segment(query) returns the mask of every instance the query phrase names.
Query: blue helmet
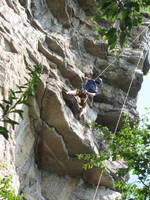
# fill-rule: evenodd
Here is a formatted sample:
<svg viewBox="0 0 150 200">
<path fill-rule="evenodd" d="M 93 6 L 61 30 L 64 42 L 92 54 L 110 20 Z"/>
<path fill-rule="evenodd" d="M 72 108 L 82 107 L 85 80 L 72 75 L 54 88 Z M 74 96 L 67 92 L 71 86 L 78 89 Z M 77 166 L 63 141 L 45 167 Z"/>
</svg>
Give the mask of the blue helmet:
<svg viewBox="0 0 150 200">
<path fill-rule="evenodd" d="M 99 85 L 103 82 L 101 78 L 97 77 L 95 80 L 96 84 L 100 84 Z"/>
</svg>

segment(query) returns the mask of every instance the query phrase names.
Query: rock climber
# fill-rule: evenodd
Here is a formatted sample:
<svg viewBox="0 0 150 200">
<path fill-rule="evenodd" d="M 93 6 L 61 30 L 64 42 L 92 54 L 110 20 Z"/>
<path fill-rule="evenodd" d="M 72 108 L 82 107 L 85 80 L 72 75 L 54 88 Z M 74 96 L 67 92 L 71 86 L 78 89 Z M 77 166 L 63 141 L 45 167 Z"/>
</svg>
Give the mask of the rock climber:
<svg viewBox="0 0 150 200">
<path fill-rule="evenodd" d="M 79 104 L 80 110 L 80 115 L 79 115 L 80 117 L 84 114 L 85 110 L 86 103 L 89 96 L 95 97 L 98 93 L 99 88 L 101 87 L 103 82 L 101 78 L 97 77 L 95 80 L 91 79 L 87 81 L 85 85 L 84 84 L 82 89 L 77 89 L 70 91 L 67 92 L 67 94 L 75 96 L 78 96 L 80 100 Z"/>
</svg>

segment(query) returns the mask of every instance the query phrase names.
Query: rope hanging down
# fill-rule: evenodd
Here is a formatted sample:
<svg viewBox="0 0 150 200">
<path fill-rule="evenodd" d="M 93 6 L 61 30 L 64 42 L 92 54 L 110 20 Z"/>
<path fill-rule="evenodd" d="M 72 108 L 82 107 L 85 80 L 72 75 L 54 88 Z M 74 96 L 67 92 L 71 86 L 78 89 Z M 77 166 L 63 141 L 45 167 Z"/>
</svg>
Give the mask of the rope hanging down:
<svg viewBox="0 0 150 200">
<path fill-rule="evenodd" d="M 123 103 L 123 105 L 121 109 L 119 117 L 117 121 L 116 128 L 115 126 L 114 134 L 115 134 L 118 128 L 119 123 L 123 112 L 124 107 L 126 103 L 129 93 L 131 89 L 131 88 L 134 78 L 136 70 L 138 67 L 142 58 L 142 54 L 143 56 L 142 52 L 136 67 L 132 75 L 132 77 L 127 93 L 125 99 Z M 103 171 L 103 169 L 100 175 L 99 179 L 95 192 L 93 199 L 94 200 L 95 200 L 99 186 L 100 184 Z"/>
<path fill-rule="evenodd" d="M 133 83 L 134 77 L 137 69 L 139 65 L 143 55 L 143 53 L 141 53 L 139 60 L 135 69 L 133 73 L 132 77 L 128 90 L 124 101 L 123 104 L 119 117 L 115 128 L 114 133 L 115 134 L 118 128 L 119 123 L 123 112 L 124 107 L 127 101 L 128 96 L 131 89 L 131 87 Z"/>
<path fill-rule="evenodd" d="M 150 26 L 150 23 L 145 29 L 144 28 L 142 32 L 141 30 L 141 34 L 140 32 L 136 37 L 132 42 L 132 43 L 136 41 L 144 32 L 146 32 L 147 29 L 147 32 Z M 100 77 L 109 67 L 117 61 L 117 58 L 112 62 L 101 72 L 99 74 L 96 78 Z M 121 54 L 124 52 L 121 52 L 118 56 L 118 57 L 122 55 Z M 130 45 L 129 46 L 130 48 Z"/>
<path fill-rule="evenodd" d="M 121 109 L 119 117 L 117 121 L 116 128 L 115 126 L 114 134 L 115 134 L 118 128 L 119 123 L 122 115 L 123 111 L 125 105 L 130 91 L 132 86 L 135 74 L 136 71 L 139 65 L 143 55 L 143 53 L 141 53 L 141 54 L 136 67 L 132 75 L 132 77 L 127 93 L 125 99 L 123 103 L 123 105 Z M 95 200 L 99 186 L 101 181 L 103 171 L 102 169 L 98 182 L 93 198 L 93 200 Z M 133 42 L 144 32 L 147 30 L 148 30 L 148 29 L 150 25 L 144 29 L 136 38 Z M 96 77 L 98 77 L 108 69 L 116 60 L 115 61 L 105 68 L 106 69 L 102 71 L 99 76 Z"/>
<path fill-rule="evenodd" d="M 102 170 L 100 175 L 98 183 L 93 197 L 93 200 L 95 200 L 97 193 L 101 180 L 103 172 L 103 170 Z"/>
</svg>

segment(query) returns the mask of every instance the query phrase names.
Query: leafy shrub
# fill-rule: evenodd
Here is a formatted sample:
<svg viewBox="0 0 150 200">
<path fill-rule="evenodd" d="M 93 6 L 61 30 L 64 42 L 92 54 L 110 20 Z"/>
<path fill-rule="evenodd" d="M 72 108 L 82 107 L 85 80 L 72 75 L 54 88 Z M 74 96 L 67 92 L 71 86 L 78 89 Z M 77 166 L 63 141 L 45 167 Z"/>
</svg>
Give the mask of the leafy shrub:
<svg viewBox="0 0 150 200">
<path fill-rule="evenodd" d="M 124 124 L 121 130 L 120 130 L 115 134 L 109 131 L 107 127 L 104 127 L 98 124 L 94 123 L 90 126 L 99 131 L 99 137 L 107 143 L 108 151 L 106 152 L 102 152 L 98 155 L 92 155 L 82 154 L 78 155 L 78 159 L 82 159 L 86 162 L 83 167 L 86 169 L 94 167 L 99 167 L 104 170 L 106 170 L 109 174 L 109 170 L 105 164 L 105 160 L 110 160 L 114 161 L 122 159 L 126 162 L 128 168 L 121 169 L 117 172 L 118 177 L 122 177 L 130 172 L 138 177 L 138 182 L 140 183 L 140 187 L 138 186 L 139 184 L 129 184 L 124 181 L 123 180 L 115 183 L 113 186 L 123 193 L 122 196 L 122 200 L 127 200 L 131 199 L 138 200 L 146 200 L 150 199 L 150 124 L 148 118 L 142 119 L 140 123 L 136 123 L 131 127 L 129 119 L 126 117 L 124 120 Z"/>
<path fill-rule="evenodd" d="M 11 181 L 11 177 L 6 177 L 2 179 L 0 179 L 0 199 L 11 200 L 22 200 L 23 196 L 22 194 L 17 196 L 16 196 L 15 192 L 11 187 L 10 183 Z"/>
<path fill-rule="evenodd" d="M 131 31 L 133 27 L 138 27 L 143 21 L 143 12 L 146 12 L 147 15 L 150 15 L 150 7 L 149 0 L 98 0 L 96 8 L 93 9 L 93 15 L 94 15 L 93 19 L 97 21 L 101 20 L 105 20 L 109 22 L 109 26 L 105 27 L 105 26 L 101 27 L 97 27 L 97 31 L 101 34 L 103 39 L 108 41 L 108 45 L 110 50 L 114 49 L 118 43 L 122 47 L 130 41 Z"/>
</svg>

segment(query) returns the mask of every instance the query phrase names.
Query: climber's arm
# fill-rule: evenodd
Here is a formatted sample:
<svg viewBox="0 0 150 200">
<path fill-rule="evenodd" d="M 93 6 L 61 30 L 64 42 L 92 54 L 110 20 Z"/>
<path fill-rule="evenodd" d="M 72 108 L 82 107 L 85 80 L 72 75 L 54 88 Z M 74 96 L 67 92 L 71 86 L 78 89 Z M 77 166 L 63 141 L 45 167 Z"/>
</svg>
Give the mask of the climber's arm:
<svg viewBox="0 0 150 200">
<path fill-rule="evenodd" d="M 97 94 L 95 93 L 91 93 L 87 91 L 85 92 L 90 96 L 95 96 Z"/>
<path fill-rule="evenodd" d="M 65 93 L 67 93 L 67 94 L 75 96 L 77 93 L 77 91 L 76 90 L 72 90 Z"/>
</svg>

